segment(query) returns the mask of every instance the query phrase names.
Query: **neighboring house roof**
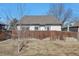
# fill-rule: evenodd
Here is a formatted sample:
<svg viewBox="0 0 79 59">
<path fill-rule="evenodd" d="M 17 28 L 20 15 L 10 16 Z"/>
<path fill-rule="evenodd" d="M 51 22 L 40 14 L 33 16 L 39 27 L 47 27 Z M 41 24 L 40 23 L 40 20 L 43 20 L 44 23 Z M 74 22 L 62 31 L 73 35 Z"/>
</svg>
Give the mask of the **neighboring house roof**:
<svg viewBox="0 0 79 59">
<path fill-rule="evenodd" d="M 21 18 L 21 20 L 16 24 L 54 24 L 59 25 L 57 24 L 61 24 L 63 23 L 55 18 L 56 17 L 50 16 L 25 16 Z"/>
<path fill-rule="evenodd" d="M 79 21 L 75 22 L 73 26 L 78 26 L 79 28 Z"/>
</svg>

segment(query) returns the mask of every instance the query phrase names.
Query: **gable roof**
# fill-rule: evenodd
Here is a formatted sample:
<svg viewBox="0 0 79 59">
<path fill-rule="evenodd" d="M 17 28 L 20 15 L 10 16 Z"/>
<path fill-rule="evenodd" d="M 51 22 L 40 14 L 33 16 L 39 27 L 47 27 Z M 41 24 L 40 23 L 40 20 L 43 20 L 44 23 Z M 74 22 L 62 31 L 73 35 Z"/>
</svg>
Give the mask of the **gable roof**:
<svg viewBox="0 0 79 59">
<path fill-rule="evenodd" d="M 21 20 L 16 24 L 55 24 L 53 25 L 57 24 L 55 25 L 61 24 L 63 23 L 55 18 L 56 17 L 50 16 L 25 16 L 21 18 Z"/>
</svg>

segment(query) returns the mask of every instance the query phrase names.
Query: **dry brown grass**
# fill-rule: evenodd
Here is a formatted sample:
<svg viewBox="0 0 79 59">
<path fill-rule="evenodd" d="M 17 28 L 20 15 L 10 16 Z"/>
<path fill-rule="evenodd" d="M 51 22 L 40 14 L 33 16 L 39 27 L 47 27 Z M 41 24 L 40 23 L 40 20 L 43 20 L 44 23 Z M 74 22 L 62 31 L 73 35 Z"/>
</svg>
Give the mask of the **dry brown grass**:
<svg viewBox="0 0 79 59">
<path fill-rule="evenodd" d="M 22 50 L 21 50 L 19 54 L 17 52 L 17 40 L 8 40 L 0 42 L 0 55 L 13 55 L 11 56 L 16 55 L 20 55 L 24 56 L 28 55 L 29 57 L 29 55 L 34 56 L 38 56 L 36 55 L 43 56 L 62 56 L 60 55 L 64 56 L 65 55 L 70 56 L 75 55 L 73 56 L 78 55 L 79 57 L 79 41 L 68 41 L 70 42 L 66 41 L 62 41 L 58 40 L 60 41 L 56 40 L 58 41 L 48 40 L 35 40 L 37 39 L 34 40 L 30 39 L 32 40 L 28 40 L 28 42 L 29 43 L 25 43 L 27 42 L 26 40 L 24 41 L 25 45 Z"/>
</svg>

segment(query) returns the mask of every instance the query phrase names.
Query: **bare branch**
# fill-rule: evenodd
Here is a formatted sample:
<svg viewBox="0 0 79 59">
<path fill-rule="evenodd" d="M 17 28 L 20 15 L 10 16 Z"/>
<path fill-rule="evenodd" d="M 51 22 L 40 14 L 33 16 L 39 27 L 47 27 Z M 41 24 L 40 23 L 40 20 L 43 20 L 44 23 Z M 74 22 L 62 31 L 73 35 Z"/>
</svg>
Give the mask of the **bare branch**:
<svg viewBox="0 0 79 59">
<path fill-rule="evenodd" d="M 64 21 L 65 23 L 68 19 L 69 21 L 69 19 L 72 15 L 72 9 L 68 9 L 64 14 L 64 18 L 62 22 L 64 25 Z"/>
<path fill-rule="evenodd" d="M 64 25 L 65 22 L 69 20 L 70 17 L 71 19 L 72 13 L 72 9 L 69 9 L 65 10 L 64 4 L 60 3 L 61 4 L 50 4 L 50 6 L 51 6 L 49 10 L 48 15 L 51 15 L 57 18 L 57 19 L 62 21 L 62 25 Z"/>
<path fill-rule="evenodd" d="M 18 14 L 20 19 L 22 16 L 24 16 L 24 11 L 25 7 L 24 9 L 25 5 L 26 4 L 17 4 L 17 10 L 19 13 Z"/>
<path fill-rule="evenodd" d="M 64 11 L 64 4 L 50 4 L 50 8 L 48 14 L 51 15 L 55 16 L 59 21 L 60 19 L 61 18 Z"/>
</svg>

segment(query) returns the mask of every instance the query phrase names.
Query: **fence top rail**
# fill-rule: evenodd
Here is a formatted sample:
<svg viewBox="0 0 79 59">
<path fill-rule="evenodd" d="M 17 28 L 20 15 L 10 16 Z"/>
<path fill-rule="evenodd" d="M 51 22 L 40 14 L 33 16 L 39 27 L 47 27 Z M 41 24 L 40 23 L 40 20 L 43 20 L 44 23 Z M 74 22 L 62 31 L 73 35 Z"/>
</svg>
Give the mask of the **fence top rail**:
<svg viewBox="0 0 79 59">
<path fill-rule="evenodd" d="M 79 33 L 79 32 L 72 32 L 68 31 L 70 32 L 66 31 L 32 31 L 27 30 L 23 31 L 18 31 L 19 32 L 58 32 L 69 33 Z M 17 30 L 12 30 L 12 32 L 16 32 Z"/>
</svg>

